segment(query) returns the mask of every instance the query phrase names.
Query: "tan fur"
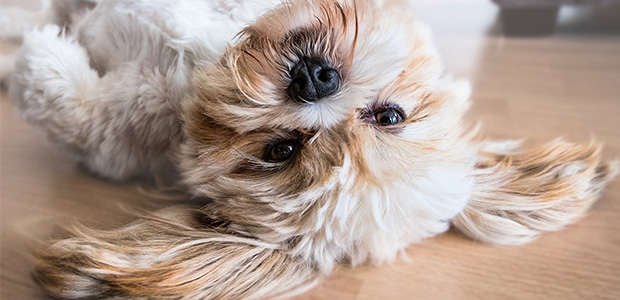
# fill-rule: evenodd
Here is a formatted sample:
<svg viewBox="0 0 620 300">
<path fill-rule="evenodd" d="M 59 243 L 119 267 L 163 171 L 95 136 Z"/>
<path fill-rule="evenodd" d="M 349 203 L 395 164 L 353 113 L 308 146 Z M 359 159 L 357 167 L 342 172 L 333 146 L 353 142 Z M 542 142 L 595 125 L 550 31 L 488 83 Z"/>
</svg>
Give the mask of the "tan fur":
<svg viewBox="0 0 620 300">
<path fill-rule="evenodd" d="M 50 294 L 65 299 L 121 298 L 136 299 L 253 299 L 289 294 L 293 291 L 302 291 L 312 285 L 322 276 L 316 267 L 284 253 L 278 245 L 266 243 L 247 237 L 227 233 L 225 228 L 207 227 L 205 210 L 194 210 L 185 208 L 173 207 L 159 212 L 155 215 L 144 216 L 127 226 L 111 232 L 94 230 L 79 226 L 70 229 L 71 238 L 62 240 L 35 252 L 40 261 L 33 278 Z"/>
<path fill-rule="evenodd" d="M 501 244 L 520 244 L 528 242 L 545 232 L 558 230 L 582 217 L 590 206 L 598 199 L 606 183 L 618 173 L 618 161 L 611 164 L 601 161 L 600 154 L 601 146 L 593 143 L 589 145 L 580 145 L 557 140 L 532 150 L 510 149 L 504 153 L 490 150 L 481 149 L 479 161 L 475 172 L 476 182 L 473 195 L 467 208 L 452 221 L 454 226 L 470 237 L 486 242 Z"/>
</svg>

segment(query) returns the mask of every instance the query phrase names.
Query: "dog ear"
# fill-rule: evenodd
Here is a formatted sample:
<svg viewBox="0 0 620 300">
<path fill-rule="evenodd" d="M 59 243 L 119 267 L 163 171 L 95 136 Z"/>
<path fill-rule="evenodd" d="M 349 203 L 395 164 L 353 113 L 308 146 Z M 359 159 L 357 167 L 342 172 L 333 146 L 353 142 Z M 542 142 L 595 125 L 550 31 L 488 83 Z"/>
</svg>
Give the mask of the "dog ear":
<svg viewBox="0 0 620 300">
<path fill-rule="evenodd" d="M 287 296 L 291 293 L 302 292 L 320 279 L 321 272 L 310 264 L 287 254 L 276 245 L 249 238 L 222 232 L 216 228 L 207 226 L 196 221 L 201 218 L 200 210 L 176 207 L 146 217 L 119 229 L 108 231 L 88 229 L 83 226 L 72 228 L 71 237 L 57 241 L 35 253 L 36 263 L 34 278 L 51 297 L 65 299 L 251 299 Z"/>
<path fill-rule="evenodd" d="M 556 140 L 536 149 L 521 151 L 518 142 L 492 143 L 483 143 L 480 148 L 479 159 L 474 172 L 474 190 L 468 205 L 452 222 L 457 229 L 473 239 L 499 244 L 521 244 L 530 241 L 543 232 L 558 230 L 580 218 L 600 195 L 605 185 L 618 172 L 618 161 L 610 163 L 602 162 L 600 158 L 600 147 L 592 143 L 588 145 L 579 145 Z"/>
</svg>

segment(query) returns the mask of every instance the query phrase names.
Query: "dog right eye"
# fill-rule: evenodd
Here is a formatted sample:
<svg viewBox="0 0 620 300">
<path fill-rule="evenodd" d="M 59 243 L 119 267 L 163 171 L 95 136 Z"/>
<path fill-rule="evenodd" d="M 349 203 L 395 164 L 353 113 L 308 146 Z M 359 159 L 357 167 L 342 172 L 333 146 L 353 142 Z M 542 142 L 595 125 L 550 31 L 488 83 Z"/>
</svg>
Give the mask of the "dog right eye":
<svg viewBox="0 0 620 300">
<path fill-rule="evenodd" d="M 383 126 L 395 125 L 403 122 L 404 118 L 402 114 L 395 109 L 393 108 L 389 108 L 387 109 L 379 112 L 375 114 L 375 116 L 377 123 Z"/>
<path fill-rule="evenodd" d="M 282 141 L 275 144 L 267 149 L 265 156 L 265 161 L 272 162 L 282 162 L 288 159 L 293 155 L 295 148 L 296 141 L 292 140 L 285 140 L 287 141 Z"/>
</svg>

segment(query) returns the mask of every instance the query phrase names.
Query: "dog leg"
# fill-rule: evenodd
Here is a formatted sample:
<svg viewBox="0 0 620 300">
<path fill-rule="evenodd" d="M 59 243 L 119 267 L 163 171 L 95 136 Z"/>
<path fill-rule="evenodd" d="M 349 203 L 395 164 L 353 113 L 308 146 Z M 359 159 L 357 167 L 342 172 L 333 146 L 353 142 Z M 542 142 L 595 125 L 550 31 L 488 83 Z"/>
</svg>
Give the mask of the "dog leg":
<svg viewBox="0 0 620 300">
<path fill-rule="evenodd" d="M 9 93 L 21 116 L 32 124 L 54 142 L 61 145 L 77 156 L 80 161 L 93 172 L 111 179 L 120 180 L 145 174 L 155 174 L 168 166 L 167 150 L 181 138 L 181 125 L 178 121 L 184 84 L 170 84 L 187 81 L 183 64 L 172 64 L 168 70 L 149 70 L 129 63 L 100 77 L 90 66 L 88 53 L 72 37 L 66 36 L 56 25 L 48 25 L 43 29 L 26 35 L 22 49 L 17 58 L 15 72 L 12 76 Z"/>
<path fill-rule="evenodd" d="M 302 292 L 311 287 L 322 276 L 315 266 L 287 254 L 277 245 L 266 243 L 255 239 L 227 233 L 221 228 L 209 228 L 204 223 L 204 211 L 183 207 L 173 207 L 143 218 L 122 228 L 112 231 L 100 231 L 78 227 L 71 230 L 72 237 L 58 241 L 35 253 L 37 267 L 33 277 L 50 296 L 63 299 L 266 299 Z"/>
<path fill-rule="evenodd" d="M 54 0 L 51 5 L 51 9 L 53 13 L 53 22 L 58 25 L 67 28 L 73 32 L 75 25 L 79 23 L 82 18 L 98 4 L 100 0 Z"/>
<path fill-rule="evenodd" d="M 521 244 L 530 241 L 543 232 L 558 230 L 580 218 L 599 197 L 605 185 L 618 172 L 618 162 L 607 163 L 600 160 L 600 146 L 592 145 L 578 145 L 558 140 L 529 151 L 521 151 L 516 144 L 488 143 L 480 149 L 478 165 L 474 173 L 475 183 L 474 191 L 469 204 L 452 222 L 455 227 L 473 239 L 500 244 Z"/>
</svg>

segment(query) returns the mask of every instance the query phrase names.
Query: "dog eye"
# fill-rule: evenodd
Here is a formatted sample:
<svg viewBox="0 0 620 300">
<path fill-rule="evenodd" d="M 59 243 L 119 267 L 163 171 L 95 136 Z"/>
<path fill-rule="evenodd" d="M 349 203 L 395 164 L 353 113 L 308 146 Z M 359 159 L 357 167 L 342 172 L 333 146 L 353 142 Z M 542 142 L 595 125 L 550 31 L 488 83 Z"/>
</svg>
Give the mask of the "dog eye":
<svg viewBox="0 0 620 300">
<path fill-rule="evenodd" d="M 378 124 L 385 126 L 393 125 L 401 123 L 404 121 L 404 118 L 400 112 L 393 108 L 389 108 L 387 109 L 382 111 L 375 114 L 375 118 Z"/>
<path fill-rule="evenodd" d="M 282 141 L 275 144 L 268 149 L 265 156 L 265 160 L 269 162 L 281 162 L 285 161 L 291 157 L 294 153 L 296 141 L 292 140 L 288 140 L 286 141 Z"/>
</svg>

